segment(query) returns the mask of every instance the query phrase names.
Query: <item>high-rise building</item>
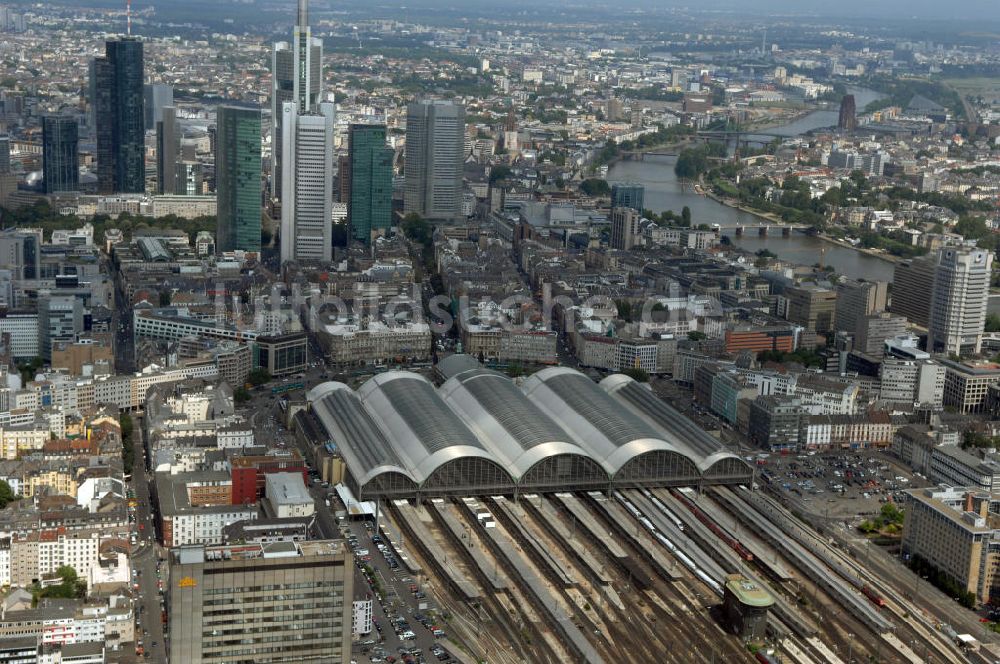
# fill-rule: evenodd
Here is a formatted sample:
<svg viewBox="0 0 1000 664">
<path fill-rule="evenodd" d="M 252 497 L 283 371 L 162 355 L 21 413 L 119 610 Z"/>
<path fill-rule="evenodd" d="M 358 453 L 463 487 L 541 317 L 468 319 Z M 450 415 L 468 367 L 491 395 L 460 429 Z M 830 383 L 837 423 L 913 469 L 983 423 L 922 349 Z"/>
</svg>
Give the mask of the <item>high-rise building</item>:
<svg viewBox="0 0 1000 664">
<path fill-rule="evenodd" d="M 404 213 L 415 213 L 424 218 L 446 220 L 459 218 L 462 213 L 462 185 L 465 132 L 465 107 L 449 101 L 433 100 L 423 100 L 408 105 L 405 154 L 405 176 Z"/>
<path fill-rule="evenodd" d="M 906 334 L 907 330 L 907 320 L 901 316 L 884 312 L 880 312 L 862 317 L 856 321 L 854 332 L 854 349 L 875 357 L 882 357 L 885 352 L 885 341 Z"/>
<path fill-rule="evenodd" d="M 939 252 L 936 261 L 930 311 L 928 351 L 962 355 L 969 353 L 976 354 L 980 352 L 986 317 L 993 255 L 990 251 L 969 248 L 947 247 Z"/>
<path fill-rule="evenodd" d="M 926 328 L 929 324 L 929 316 L 935 269 L 933 257 L 923 257 L 912 260 L 897 263 L 894 269 L 890 311 L 905 317 L 913 324 Z"/>
<path fill-rule="evenodd" d="M 169 597 L 169 618 L 170 632 L 169 663 L 174 664 L 207 664 L 238 661 L 246 664 L 292 662 L 322 662 L 330 664 L 348 664 L 351 655 L 352 611 L 354 567 L 351 554 L 342 541 L 321 540 L 230 546 L 191 546 L 171 550 Z"/>
<path fill-rule="evenodd" d="M 154 130 L 163 117 L 163 109 L 174 105 L 173 95 L 174 91 L 172 85 L 159 83 L 145 84 L 143 89 L 144 97 L 144 122 L 146 130 Z"/>
<path fill-rule="evenodd" d="M 103 193 L 141 193 L 145 191 L 144 95 L 143 90 L 144 67 L 142 42 L 134 38 L 106 41 L 105 56 L 94 59 L 91 71 L 91 99 L 96 129 L 96 147 L 98 162 L 98 190 Z"/>
<path fill-rule="evenodd" d="M 854 131 L 857 125 L 856 110 L 856 104 L 854 95 L 847 94 L 843 96 L 840 106 L 838 122 L 838 128 L 845 131 L 850 132 Z"/>
<path fill-rule="evenodd" d="M 837 285 L 837 294 L 835 318 L 835 330 L 854 333 L 858 323 L 862 318 L 885 310 L 887 301 L 888 283 L 880 281 L 861 281 L 847 280 Z"/>
<path fill-rule="evenodd" d="M 53 344 L 62 341 L 75 341 L 77 334 L 83 331 L 83 309 L 81 300 L 72 295 L 54 295 L 44 292 L 39 295 L 38 311 L 39 317 L 39 348 L 40 354 L 45 360 L 50 360 Z"/>
<path fill-rule="evenodd" d="M 10 139 L 9 135 L 0 136 L 0 174 L 11 173 L 10 148 Z"/>
<path fill-rule="evenodd" d="M 216 185 L 217 205 L 217 247 L 219 251 L 243 250 L 248 251 L 259 251 L 261 240 L 261 115 L 259 110 L 226 106 L 219 106 L 217 113 Z"/>
<path fill-rule="evenodd" d="M 635 239 L 638 234 L 638 229 L 640 214 L 630 207 L 618 207 L 611 210 L 611 229 L 610 246 L 614 249 L 628 250 L 634 246 Z"/>
<path fill-rule="evenodd" d="M 281 261 L 319 260 L 330 261 L 332 254 L 332 213 L 333 183 L 330 176 L 334 161 L 333 147 L 334 119 L 333 105 L 329 103 L 319 104 L 320 112 L 299 114 L 295 102 L 289 100 L 283 104 L 282 130 L 283 134 L 283 188 L 281 222 Z"/>
<path fill-rule="evenodd" d="M 392 200 L 392 168 L 393 150 L 386 145 L 386 127 L 382 125 L 351 125 L 348 131 L 350 183 L 350 198 L 348 204 L 348 219 L 351 237 L 356 240 L 367 243 L 371 241 L 373 233 L 391 228 Z"/>
<path fill-rule="evenodd" d="M 162 108 L 161 119 L 156 122 L 157 194 L 187 194 L 186 190 L 182 192 L 178 186 L 177 179 L 178 160 L 180 149 L 180 137 L 179 128 L 176 117 L 176 110 L 172 105 Z"/>
<path fill-rule="evenodd" d="M 637 211 L 641 214 L 644 208 L 644 185 L 636 183 L 616 183 L 612 185 L 611 194 L 611 204 L 612 208 L 623 207 L 631 208 Z"/>
<path fill-rule="evenodd" d="M 294 101 L 300 115 L 315 110 L 321 96 L 322 78 L 322 39 L 312 37 L 308 19 L 308 0 L 298 0 L 298 7 L 292 42 L 278 42 L 274 44 L 272 55 L 272 86 L 271 103 L 272 141 L 271 192 L 273 198 L 280 200 L 282 189 L 282 130 L 281 125 L 284 101 Z"/>
<path fill-rule="evenodd" d="M 42 123 L 43 133 L 43 180 L 45 193 L 50 193 L 77 190 L 79 181 L 78 138 L 78 124 L 76 119 L 64 116 L 45 116 Z"/>
<path fill-rule="evenodd" d="M 814 286 L 805 286 L 787 287 L 784 292 L 784 296 L 787 300 L 787 320 L 819 333 L 829 332 L 833 326 L 834 313 L 837 296 L 835 291 Z"/>
</svg>

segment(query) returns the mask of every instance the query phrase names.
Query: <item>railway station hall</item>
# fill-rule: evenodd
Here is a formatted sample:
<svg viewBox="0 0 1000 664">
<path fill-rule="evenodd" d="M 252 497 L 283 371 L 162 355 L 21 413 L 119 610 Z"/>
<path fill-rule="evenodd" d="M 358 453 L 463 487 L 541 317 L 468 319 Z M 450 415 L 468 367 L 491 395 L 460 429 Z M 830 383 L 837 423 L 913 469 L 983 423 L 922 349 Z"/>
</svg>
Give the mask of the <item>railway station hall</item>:
<svg viewBox="0 0 1000 664">
<path fill-rule="evenodd" d="M 647 385 L 617 373 L 597 383 L 579 371 L 562 367 L 545 368 L 517 384 L 504 374 L 482 367 L 473 358 L 458 355 L 447 358 L 436 368 L 444 381 L 439 387 L 421 375 L 397 370 L 375 375 L 355 390 L 340 382 L 321 383 L 306 395 L 320 434 L 336 449 L 345 464 L 344 482 L 358 499 L 494 495 L 630 488 L 748 483 L 753 470 L 742 458 L 726 450 L 721 443 L 656 396 Z"/>
</svg>

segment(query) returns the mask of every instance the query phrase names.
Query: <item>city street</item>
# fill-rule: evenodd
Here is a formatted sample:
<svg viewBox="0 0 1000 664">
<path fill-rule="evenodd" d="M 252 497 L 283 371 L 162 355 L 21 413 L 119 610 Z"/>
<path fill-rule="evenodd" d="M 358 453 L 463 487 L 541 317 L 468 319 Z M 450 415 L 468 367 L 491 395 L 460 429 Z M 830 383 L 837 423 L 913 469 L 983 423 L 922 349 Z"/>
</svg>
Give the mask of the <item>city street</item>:
<svg viewBox="0 0 1000 664">
<path fill-rule="evenodd" d="M 162 606 L 158 585 L 159 547 L 150 507 L 151 503 L 149 481 L 146 469 L 146 453 L 142 435 L 141 417 L 133 416 L 134 428 L 135 460 L 130 488 L 136 504 L 134 511 L 137 542 L 133 550 L 131 560 L 133 568 L 133 589 L 138 584 L 136 611 L 137 624 L 136 628 L 137 646 L 140 640 L 148 662 L 166 662 L 166 651 L 162 619 Z M 161 573 L 166 576 L 168 566 L 164 562 Z M 164 590 L 168 581 L 164 578 Z"/>
</svg>

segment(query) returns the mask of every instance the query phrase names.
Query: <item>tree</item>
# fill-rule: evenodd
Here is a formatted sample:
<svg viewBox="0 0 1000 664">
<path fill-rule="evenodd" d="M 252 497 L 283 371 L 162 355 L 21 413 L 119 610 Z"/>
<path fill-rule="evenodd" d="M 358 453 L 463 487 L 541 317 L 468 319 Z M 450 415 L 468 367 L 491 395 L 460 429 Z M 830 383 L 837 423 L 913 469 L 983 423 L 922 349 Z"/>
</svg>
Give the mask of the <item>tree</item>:
<svg viewBox="0 0 1000 664">
<path fill-rule="evenodd" d="M 235 403 L 240 404 L 244 403 L 250 400 L 251 396 L 248 390 L 245 387 L 241 386 L 234 391 L 234 399 Z"/>
<path fill-rule="evenodd" d="M 681 213 L 681 221 L 684 226 L 690 227 L 691 223 L 691 209 L 687 206 L 683 206 Z"/>
<path fill-rule="evenodd" d="M 688 339 L 692 341 L 699 341 L 704 340 L 708 338 L 706 334 L 702 332 L 698 331 L 690 331 L 688 334 Z"/>
<path fill-rule="evenodd" d="M 1000 315 L 992 313 L 987 315 L 985 325 L 985 332 L 1000 332 Z"/>
<path fill-rule="evenodd" d="M 6 481 L 0 479 L 0 510 L 5 507 L 11 502 L 17 499 L 10 486 Z"/>
<path fill-rule="evenodd" d="M 489 181 L 492 183 L 511 177 L 512 170 L 509 166 L 503 165 L 492 166 L 490 173 Z"/>
<path fill-rule="evenodd" d="M 121 413 L 119 417 L 119 423 L 121 431 L 122 445 L 122 456 L 125 472 L 129 473 L 134 466 L 135 457 L 134 453 L 133 430 L 134 428 L 132 420 L 128 413 Z"/>
<path fill-rule="evenodd" d="M 610 186 L 606 180 L 598 178 L 588 178 L 581 183 L 580 188 L 582 192 L 589 196 L 597 197 L 604 196 L 608 196 L 610 193 Z"/>
<path fill-rule="evenodd" d="M 634 368 L 630 368 L 623 371 L 621 373 L 632 378 L 638 382 L 649 382 L 649 374 L 644 370 L 635 366 Z"/>
<path fill-rule="evenodd" d="M 271 380 L 271 376 L 267 370 L 262 368 L 255 368 L 248 375 L 247 381 L 253 386 L 256 387 L 265 384 Z"/>
<path fill-rule="evenodd" d="M 164 307 L 170 306 L 172 294 L 170 290 L 164 290 L 159 293 L 159 306 Z"/>
</svg>

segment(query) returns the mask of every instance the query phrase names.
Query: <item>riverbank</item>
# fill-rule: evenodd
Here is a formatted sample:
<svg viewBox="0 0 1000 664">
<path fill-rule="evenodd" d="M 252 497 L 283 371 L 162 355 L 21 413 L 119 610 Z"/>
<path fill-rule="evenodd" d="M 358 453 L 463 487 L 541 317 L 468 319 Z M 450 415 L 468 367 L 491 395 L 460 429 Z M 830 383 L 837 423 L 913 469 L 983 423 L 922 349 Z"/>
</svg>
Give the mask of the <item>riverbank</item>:
<svg viewBox="0 0 1000 664">
<path fill-rule="evenodd" d="M 854 245 L 844 240 L 829 235 L 825 233 L 817 233 L 812 236 L 826 242 L 870 256 L 893 264 L 901 262 L 905 259 L 878 250 Z M 743 206 L 732 199 L 720 196 L 709 190 L 704 190 L 703 195 L 723 205 L 754 216 L 777 225 L 787 225 L 785 221 L 775 214 Z"/>
</svg>

